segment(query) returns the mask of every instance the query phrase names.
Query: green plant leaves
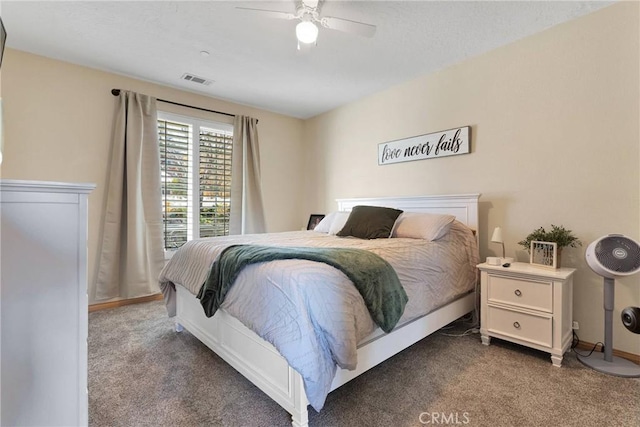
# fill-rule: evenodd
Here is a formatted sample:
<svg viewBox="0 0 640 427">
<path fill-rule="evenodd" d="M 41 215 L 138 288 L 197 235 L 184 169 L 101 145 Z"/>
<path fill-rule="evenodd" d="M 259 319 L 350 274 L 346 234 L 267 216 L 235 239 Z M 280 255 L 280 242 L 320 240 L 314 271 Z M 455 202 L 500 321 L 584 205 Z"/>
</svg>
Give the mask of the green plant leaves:
<svg viewBox="0 0 640 427">
<path fill-rule="evenodd" d="M 532 241 L 555 242 L 559 248 L 566 247 L 577 247 L 582 245 L 581 241 L 575 236 L 571 230 L 567 230 L 562 226 L 558 226 L 551 224 L 551 230 L 548 231 L 541 227 L 535 230 L 531 233 L 523 240 L 517 243 L 529 251 L 530 247 Z"/>
</svg>

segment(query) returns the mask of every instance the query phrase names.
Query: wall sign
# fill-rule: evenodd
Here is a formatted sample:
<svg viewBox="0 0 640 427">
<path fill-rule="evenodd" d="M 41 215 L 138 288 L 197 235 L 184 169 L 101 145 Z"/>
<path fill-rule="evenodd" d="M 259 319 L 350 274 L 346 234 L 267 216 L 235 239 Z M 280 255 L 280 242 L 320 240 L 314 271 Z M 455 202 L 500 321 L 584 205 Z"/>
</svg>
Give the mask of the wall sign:
<svg viewBox="0 0 640 427">
<path fill-rule="evenodd" d="M 378 144 L 378 164 L 381 165 L 455 155 L 464 154 L 469 153 L 469 142 L 470 126 L 447 130 Z"/>
</svg>

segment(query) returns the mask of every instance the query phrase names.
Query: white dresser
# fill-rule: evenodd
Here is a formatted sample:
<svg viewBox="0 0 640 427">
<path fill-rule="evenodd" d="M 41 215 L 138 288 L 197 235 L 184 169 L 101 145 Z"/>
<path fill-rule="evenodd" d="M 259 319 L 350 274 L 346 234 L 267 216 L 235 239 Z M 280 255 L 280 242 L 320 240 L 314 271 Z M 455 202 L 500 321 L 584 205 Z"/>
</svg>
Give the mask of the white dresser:
<svg viewBox="0 0 640 427">
<path fill-rule="evenodd" d="M 88 424 L 87 359 L 88 304 L 87 297 L 87 198 L 94 185 L 5 180 L 0 180 L 0 272 L 1 386 L 0 425 L 5 426 L 82 426 Z"/>
<path fill-rule="evenodd" d="M 572 318 L 573 276 L 575 269 L 568 268 L 550 269 L 533 266 L 527 263 L 513 263 L 508 267 L 490 265 L 485 263 L 477 266 L 481 272 L 481 337 L 483 344 L 489 345 L 491 337 L 503 339 L 550 353 L 553 366 L 561 366 L 563 355 L 572 343 Z"/>
</svg>

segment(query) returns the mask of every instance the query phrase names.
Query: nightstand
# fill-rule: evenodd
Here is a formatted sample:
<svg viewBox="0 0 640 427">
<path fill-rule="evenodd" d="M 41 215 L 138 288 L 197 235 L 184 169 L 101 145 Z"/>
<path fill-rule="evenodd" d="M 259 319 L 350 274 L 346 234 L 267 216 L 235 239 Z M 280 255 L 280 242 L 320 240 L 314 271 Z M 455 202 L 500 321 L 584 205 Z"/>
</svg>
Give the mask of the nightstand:
<svg viewBox="0 0 640 427">
<path fill-rule="evenodd" d="M 480 331 L 483 344 L 489 345 L 492 336 L 550 353 L 553 365 L 560 368 L 564 352 L 568 350 L 572 341 L 572 320 L 573 276 L 575 269 L 567 268 L 549 269 L 516 262 L 507 267 L 489 265 L 484 263 L 477 266 L 481 272 L 481 326 Z"/>
</svg>

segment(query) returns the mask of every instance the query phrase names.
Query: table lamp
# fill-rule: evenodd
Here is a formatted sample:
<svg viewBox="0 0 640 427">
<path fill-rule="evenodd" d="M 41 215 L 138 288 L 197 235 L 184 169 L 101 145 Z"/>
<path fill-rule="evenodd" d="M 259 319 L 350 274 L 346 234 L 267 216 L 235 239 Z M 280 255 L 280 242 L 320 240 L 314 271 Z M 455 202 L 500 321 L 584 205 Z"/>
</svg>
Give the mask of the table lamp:
<svg viewBox="0 0 640 427">
<path fill-rule="evenodd" d="M 491 242 L 496 243 L 500 243 L 502 247 L 502 257 L 501 257 L 499 262 L 500 264 L 509 263 L 513 262 L 513 258 L 507 258 L 505 255 L 505 250 L 504 241 L 503 239 L 501 227 L 496 227 L 493 233 L 491 238 Z"/>
</svg>

